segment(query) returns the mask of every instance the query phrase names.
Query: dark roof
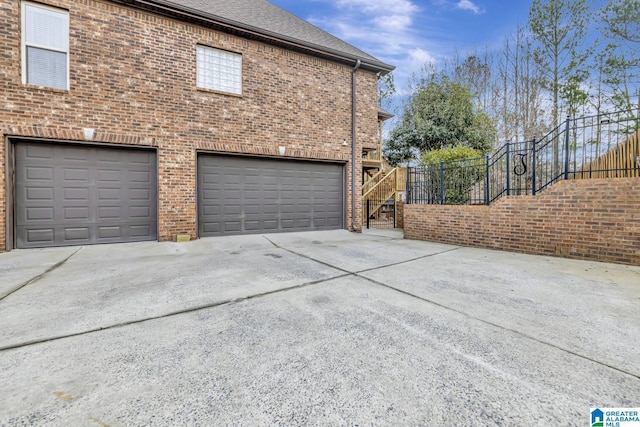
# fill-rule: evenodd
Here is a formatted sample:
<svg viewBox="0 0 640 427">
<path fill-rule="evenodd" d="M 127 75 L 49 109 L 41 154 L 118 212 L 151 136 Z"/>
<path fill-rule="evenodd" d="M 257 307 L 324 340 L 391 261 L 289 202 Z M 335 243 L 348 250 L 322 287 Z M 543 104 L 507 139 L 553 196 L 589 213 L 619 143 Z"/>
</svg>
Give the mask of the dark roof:
<svg viewBox="0 0 640 427">
<path fill-rule="evenodd" d="M 363 68 L 385 73 L 391 71 L 394 67 L 383 62 L 321 29 L 275 5 L 265 0 L 144 0 L 138 1 L 134 0 L 133 3 L 158 6 L 166 12 L 168 8 L 176 12 L 180 12 L 213 22 L 224 27 L 228 27 L 245 36 L 252 35 L 256 38 L 263 38 L 273 42 L 338 60 L 354 64 L 360 59 Z"/>
<path fill-rule="evenodd" d="M 383 119 L 383 121 L 391 118 L 395 115 L 391 113 L 378 106 L 378 117 L 382 119 Z"/>
</svg>

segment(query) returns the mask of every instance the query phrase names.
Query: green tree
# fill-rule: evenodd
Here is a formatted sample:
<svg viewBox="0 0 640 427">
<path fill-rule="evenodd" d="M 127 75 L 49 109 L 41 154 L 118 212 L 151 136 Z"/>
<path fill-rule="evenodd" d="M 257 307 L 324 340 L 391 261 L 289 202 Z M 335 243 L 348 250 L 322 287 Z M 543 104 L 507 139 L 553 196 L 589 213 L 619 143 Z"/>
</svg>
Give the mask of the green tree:
<svg viewBox="0 0 640 427">
<path fill-rule="evenodd" d="M 561 87 L 577 70 L 581 69 L 590 54 L 590 50 L 584 50 L 586 33 L 588 27 L 589 7 L 586 0 L 533 0 L 529 13 L 529 25 L 533 36 L 540 46 L 540 60 L 544 62 L 542 67 L 544 71 L 544 82 L 552 97 L 552 124 L 558 124 L 559 114 L 559 102 L 561 98 Z"/>
<path fill-rule="evenodd" d="M 609 0 L 607 4 L 602 10 L 601 17 L 605 24 L 605 28 L 608 34 L 614 38 L 618 38 L 633 43 L 640 43 L 640 0 Z M 636 44 L 635 50 L 637 51 L 638 47 Z"/>
<path fill-rule="evenodd" d="M 483 153 L 490 150 L 495 139 L 495 131 L 488 115 L 478 109 L 474 102 L 469 86 L 452 80 L 445 73 L 428 72 L 424 71 L 423 75 L 413 87 L 412 93 L 404 107 L 401 119 L 391 131 L 384 149 L 385 158 L 393 165 L 415 161 L 423 152 L 461 145 L 471 147 Z"/>
<path fill-rule="evenodd" d="M 605 7 L 601 10 L 600 15 L 603 24 L 602 29 L 602 34 L 611 41 L 604 49 L 601 55 L 604 59 L 604 64 L 601 68 L 603 83 L 610 88 L 611 101 L 615 109 L 626 110 L 633 108 L 633 95 L 640 95 L 640 90 L 638 83 L 640 63 L 640 0 L 609 0 Z"/>
<path fill-rule="evenodd" d="M 567 81 L 560 86 L 560 97 L 564 100 L 567 107 L 567 113 L 572 116 L 575 116 L 578 112 L 580 107 L 584 106 L 587 102 L 589 97 L 588 93 L 581 87 L 586 80 L 586 73 L 580 72 L 568 77 Z"/>
<path fill-rule="evenodd" d="M 390 103 L 392 98 L 396 91 L 396 85 L 395 87 L 394 77 L 392 73 L 388 73 L 379 77 L 378 82 L 378 103 L 380 107 L 387 109 Z"/>
</svg>

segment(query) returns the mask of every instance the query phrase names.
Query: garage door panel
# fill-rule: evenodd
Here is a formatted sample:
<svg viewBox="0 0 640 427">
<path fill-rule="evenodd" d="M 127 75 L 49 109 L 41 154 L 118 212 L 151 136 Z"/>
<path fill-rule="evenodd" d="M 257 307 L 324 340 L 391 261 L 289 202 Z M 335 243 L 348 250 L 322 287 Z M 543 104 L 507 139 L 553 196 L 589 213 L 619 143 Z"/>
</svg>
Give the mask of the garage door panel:
<svg viewBox="0 0 640 427">
<path fill-rule="evenodd" d="M 265 204 L 263 205 L 262 206 L 262 213 L 267 215 L 272 214 L 277 214 L 279 211 L 279 206 L 276 204 Z"/>
<path fill-rule="evenodd" d="M 41 229 L 37 229 L 26 230 L 27 238 L 30 242 L 49 243 L 54 243 L 54 237 L 55 233 L 53 228 Z"/>
<path fill-rule="evenodd" d="M 43 187 L 45 188 L 38 187 L 26 188 L 26 196 L 27 200 L 34 201 L 48 201 L 53 200 L 53 189 L 49 187 Z"/>
<path fill-rule="evenodd" d="M 150 240 L 157 239 L 156 157 L 153 151 L 62 144 L 56 143 L 19 142 L 15 144 L 16 168 L 16 179 L 15 234 L 17 247 L 22 248 Z"/>
<path fill-rule="evenodd" d="M 143 224 L 141 225 L 131 225 L 129 228 L 131 238 L 132 237 L 144 237 L 152 239 L 155 239 L 155 236 L 151 226 L 148 224 Z"/>
<path fill-rule="evenodd" d="M 224 231 L 227 232 L 239 232 L 242 230 L 240 221 L 227 221 L 225 222 L 224 223 Z"/>
<path fill-rule="evenodd" d="M 311 219 L 300 219 L 299 217 L 296 221 L 296 227 L 299 228 L 310 228 L 312 224 Z"/>
<path fill-rule="evenodd" d="M 38 180 L 49 181 L 53 180 L 53 167 L 32 167 L 34 166 L 26 168 L 26 175 L 29 180 Z"/>
<path fill-rule="evenodd" d="M 120 239 L 122 235 L 122 231 L 120 226 L 99 226 L 98 229 L 98 236 L 103 239 Z"/>
<path fill-rule="evenodd" d="M 148 206 L 143 206 L 135 207 L 137 206 L 133 206 L 129 208 L 129 216 L 132 218 L 148 218 L 151 214 L 150 210 Z"/>
<path fill-rule="evenodd" d="M 65 236 L 65 241 L 89 241 L 89 237 L 90 235 L 88 226 L 83 228 L 68 228 L 64 230 Z"/>
<path fill-rule="evenodd" d="M 65 220 L 69 220 L 73 221 L 78 220 L 82 220 L 89 221 L 89 207 L 64 207 L 64 216 Z"/>
<path fill-rule="evenodd" d="M 112 170 L 102 169 L 98 171 L 98 184 L 105 183 L 121 182 L 121 170 Z"/>
<path fill-rule="evenodd" d="M 134 188 L 129 191 L 129 200 L 136 201 L 147 201 L 151 200 L 151 197 L 152 191 L 148 189 L 142 189 Z"/>
<path fill-rule="evenodd" d="M 51 146 L 41 145 L 37 146 L 33 145 L 26 148 L 26 157 L 31 158 L 36 158 L 52 160 L 54 156 L 54 151 Z"/>
<path fill-rule="evenodd" d="M 244 227 L 245 231 L 250 232 L 257 232 L 261 231 L 262 227 L 261 221 L 259 219 L 257 220 L 250 220 L 246 219 L 244 222 Z"/>
<path fill-rule="evenodd" d="M 220 214 L 221 208 L 218 206 L 202 206 L 202 211 L 205 216 L 216 216 Z"/>
<path fill-rule="evenodd" d="M 203 154 L 198 157 L 198 219 L 200 236 L 213 236 L 217 235 L 341 228 L 343 220 L 343 165 L 326 163 L 272 159 L 264 159 Z M 330 212 L 328 205 L 335 209 Z"/>
<path fill-rule="evenodd" d="M 54 219 L 54 209 L 47 207 L 31 207 L 26 209 L 26 215 L 28 220 L 32 221 L 36 221 L 41 220 L 50 221 Z"/>
<path fill-rule="evenodd" d="M 221 231 L 221 223 L 214 223 L 210 222 L 210 223 L 203 224 L 202 228 L 203 232 L 208 234 L 211 233 L 220 233 Z"/>
<path fill-rule="evenodd" d="M 88 169 L 74 168 L 64 168 L 63 172 L 65 181 L 74 182 L 80 182 L 84 183 L 89 182 L 89 173 Z"/>
<path fill-rule="evenodd" d="M 120 206 L 114 206 L 108 207 L 102 206 L 97 209 L 97 220 L 115 220 L 120 219 L 120 215 L 121 211 Z"/>
<path fill-rule="evenodd" d="M 151 179 L 149 171 L 138 171 L 134 170 L 129 173 L 129 182 L 134 183 L 148 183 L 152 180 Z"/>
<path fill-rule="evenodd" d="M 295 230 L 295 219 L 282 219 L 280 222 L 282 231 L 283 230 L 291 231 Z"/>
<path fill-rule="evenodd" d="M 262 214 L 263 210 L 261 206 L 257 204 L 252 205 L 250 204 L 244 206 L 244 212 L 243 212 L 247 217 L 251 215 L 256 215 L 260 216 Z"/>
<path fill-rule="evenodd" d="M 89 188 L 63 188 L 63 196 L 65 201 L 69 201 L 88 202 L 89 200 Z M 53 199 L 53 191 L 52 189 L 51 194 L 52 197 L 51 200 Z"/>
<path fill-rule="evenodd" d="M 119 200 L 120 198 L 120 190 L 117 188 L 99 188 L 97 192 L 97 196 L 99 201 Z"/>
</svg>

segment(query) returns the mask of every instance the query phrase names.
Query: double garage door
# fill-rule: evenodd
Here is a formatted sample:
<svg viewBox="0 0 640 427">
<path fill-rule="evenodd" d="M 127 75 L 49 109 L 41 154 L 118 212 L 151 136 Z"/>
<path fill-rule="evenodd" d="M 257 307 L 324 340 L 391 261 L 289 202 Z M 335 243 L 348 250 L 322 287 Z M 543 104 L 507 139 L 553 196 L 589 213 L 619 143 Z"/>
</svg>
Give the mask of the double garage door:
<svg viewBox="0 0 640 427">
<path fill-rule="evenodd" d="M 201 154 L 198 158 L 198 211 L 199 237 L 212 236 L 278 232 L 343 229 L 343 208 L 344 166 L 340 164 L 316 162 Z"/>
<path fill-rule="evenodd" d="M 15 143 L 14 233 L 16 247 L 25 248 L 157 240 L 157 163 L 155 151 L 149 150 L 20 141 Z M 198 232 L 200 237 L 273 232 L 339 229 L 343 226 L 343 206 L 344 168 L 342 164 L 202 154 L 198 156 Z"/>
</svg>

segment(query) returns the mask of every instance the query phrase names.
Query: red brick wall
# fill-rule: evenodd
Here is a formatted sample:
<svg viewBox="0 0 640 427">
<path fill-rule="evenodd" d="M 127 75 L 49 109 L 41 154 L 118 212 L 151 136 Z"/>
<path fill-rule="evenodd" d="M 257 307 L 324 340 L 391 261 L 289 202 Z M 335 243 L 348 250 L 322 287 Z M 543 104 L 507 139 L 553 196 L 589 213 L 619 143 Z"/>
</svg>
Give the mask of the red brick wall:
<svg viewBox="0 0 640 427">
<path fill-rule="evenodd" d="M 174 240 L 177 234 L 196 235 L 196 212 L 195 167 L 197 150 L 278 156 L 278 146 L 287 146 L 287 157 L 350 162 L 351 120 L 351 67 L 294 52 L 99 0 L 43 0 L 45 4 L 66 8 L 70 15 L 70 90 L 66 91 L 28 86 L 21 84 L 20 1 L 0 2 L 0 133 L 3 139 L 14 136 L 40 137 L 83 141 L 83 127 L 97 130 L 93 142 L 150 146 L 158 149 L 159 217 L 159 241 Z M 240 97 L 196 89 L 196 49 L 197 43 L 241 53 L 243 58 L 243 93 Z M 362 142 L 375 143 L 377 136 L 377 76 L 361 69 L 357 74 L 357 153 L 361 153 Z M 0 251 L 5 248 L 7 203 L 5 199 L 7 144 L 0 145 Z M 345 225 L 350 224 L 350 183 L 345 183 L 347 219 Z M 360 209 L 360 187 L 358 179 L 356 206 Z M 347 162 L 348 181 L 352 169 Z M 359 155 L 356 170 L 362 168 Z"/>
<path fill-rule="evenodd" d="M 406 204 L 404 211 L 404 228 L 405 238 L 435 241 L 446 243 L 545 255 L 555 255 L 567 257 L 640 265 L 640 178 L 561 181 L 537 196 L 516 196 L 502 198 L 490 206 L 451 206 Z"/>
<path fill-rule="evenodd" d="M 396 228 L 403 228 L 404 226 L 404 212 L 405 202 L 401 201 L 396 201 L 395 204 L 396 226 Z"/>
</svg>

